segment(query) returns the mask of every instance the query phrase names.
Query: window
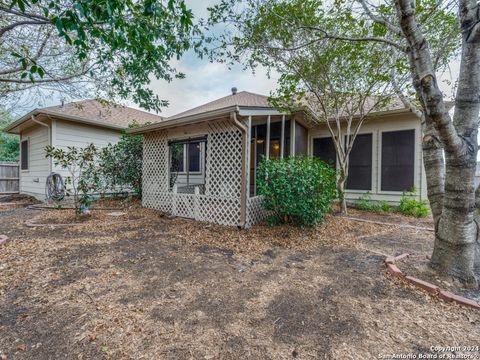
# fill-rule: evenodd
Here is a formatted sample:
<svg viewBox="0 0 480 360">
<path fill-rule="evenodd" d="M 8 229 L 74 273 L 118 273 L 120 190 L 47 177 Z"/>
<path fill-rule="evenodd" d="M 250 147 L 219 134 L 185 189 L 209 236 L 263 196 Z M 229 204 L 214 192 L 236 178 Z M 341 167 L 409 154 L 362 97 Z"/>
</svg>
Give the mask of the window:
<svg viewBox="0 0 480 360">
<path fill-rule="evenodd" d="M 319 158 L 324 161 L 328 164 L 333 164 L 334 168 L 336 167 L 336 152 L 334 143 L 332 137 L 327 137 L 325 138 L 317 138 L 313 140 L 313 155 Z"/>
<path fill-rule="evenodd" d="M 21 143 L 21 170 L 28 170 L 29 166 L 29 144 L 28 140 L 23 140 Z"/>
<path fill-rule="evenodd" d="M 172 143 L 170 147 L 171 155 L 171 172 L 185 173 L 186 172 L 201 172 L 201 154 L 202 148 L 201 141 L 189 141 L 183 142 Z"/>
<path fill-rule="evenodd" d="M 397 191 L 412 190 L 414 183 L 415 130 L 407 130 L 403 131 L 382 132 L 382 138 L 381 161 L 381 191 Z"/>
<path fill-rule="evenodd" d="M 372 134 L 357 135 L 349 156 L 349 160 L 347 184 L 347 189 L 352 190 L 371 190 L 372 186 Z"/>
</svg>

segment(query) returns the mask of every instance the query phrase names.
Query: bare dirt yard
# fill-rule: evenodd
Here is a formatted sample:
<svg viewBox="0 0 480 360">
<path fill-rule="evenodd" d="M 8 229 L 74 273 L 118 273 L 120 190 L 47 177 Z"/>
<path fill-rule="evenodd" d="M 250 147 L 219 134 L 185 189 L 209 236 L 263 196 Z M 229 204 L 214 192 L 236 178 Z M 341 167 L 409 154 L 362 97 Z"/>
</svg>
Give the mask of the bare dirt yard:
<svg viewBox="0 0 480 360">
<path fill-rule="evenodd" d="M 10 359 L 346 359 L 376 359 L 395 354 L 431 354 L 431 347 L 480 346 L 480 311 L 446 303 L 388 277 L 383 264 L 386 255 L 397 255 L 405 251 L 416 254 L 429 254 L 432 247 L 432 233 L 424 230 L 358 222 L 330 215 L 325 224 L 313 230 L 281 226 L 277 227 L 259 226 L 243 230 L 179 219 L 170 219 L 155 211 L 134 206 L 112 215 L 110 210 L 96 210 L 90 216 L 67 226 L 73 219 L 72 211 L 16 208 L 0 212 L 0 233 L 9 236 L 10 241 L 0 247 L 0 352 Z M 480 352 L 459 348 L 447 353 L 480 356 Z M 368 217 L 365 213 L 356 211 L 355 217 Z M 50 223 L 60 224 L 56 226 L 33 226 Z M 393 215 L 390 222 L 402 224 Z"/>
</svg>

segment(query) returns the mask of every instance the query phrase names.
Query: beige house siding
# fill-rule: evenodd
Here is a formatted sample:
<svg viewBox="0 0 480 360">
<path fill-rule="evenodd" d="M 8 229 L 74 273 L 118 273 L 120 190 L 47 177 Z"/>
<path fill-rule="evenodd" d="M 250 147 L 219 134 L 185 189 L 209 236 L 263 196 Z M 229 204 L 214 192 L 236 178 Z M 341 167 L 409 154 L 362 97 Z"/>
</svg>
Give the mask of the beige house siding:
<svg viewBox="0 0 480 360">
<path fill-rule="evenodd" d="M 106 128 L 92 126 L 60 120 L 54 120 L 52 126 L 52 136 L 53 142 L 52 146 L 59 148 L 67 149 L 69 147 L 83 148 L 92 143 L 99 148 L 105 147 L 110 143 L 117 143 L 121 134 L 120 131 Z M 62 177 L 70 176 L 67 170 L 53 164 L 52 167 L 53 171 L 62 175 Z"/>
<path fill-rule="evenodd" d="M 41 200 L 45 199 L 44 191 L 46 178 L 50 172 L 50 160 L 46 158 L 44 149 L 49 143 L 49 130 L 46 126 L 37 125 L 26 129 L 21 133 L 20 139 L 21 141 L 28 140 L 28 170 L 20 170 L 20 193 L 31 195 Z"/>
<path fill-rule="evenodd" d="M 85 147 L 91 143 L 100 148 L 104 147 L 110 143 L 114 143 L 118 142 L 121 132 L 116 130 L 53 119 L 45 123 L 50 127 L 35 125 L 21 132 L 21 140 L 29 139 L 29 169 L 20 172 L 20 192 L 26 194 L 34 196 L 40 200 L 45 200 L 45 185 L 47 176 L 53 171 L 59 173 L 64 177 L 69 176 L 68 171 L 54 164 L 53 160 L 45 157 L 45 146 L 51 144 L 52 146 L 65 149 L 70 146 L 77 147 Z"/>
<path fill-rule="evenodd" d="M 402 130 L 415 130 L 415 152 L 414 175 L 414 185 L 417 191 L 418 197 L 426 198 L 426 183 L 423 165 L 421 143 L 421 125 L 420 120 L 410 113 L 386 116 L 372 118 L 365 122 L 360 130 L 360 134 L 372 134 L 372 188 L 370 192 L 373 200 L 385 200 L 394 203 L 398 203 L 402 194 L 401 192 L 381 191 L 381 141 L 383 132 Z M 313 154 L 313 139 L 324 137 L 331 137 L 326 125 L 317 125 L 309 130 L 309 154 Z M 357 199 L 367 191 L 353 190 L 346 190 L 346 199 L 350 201 Z"/>
</svg>

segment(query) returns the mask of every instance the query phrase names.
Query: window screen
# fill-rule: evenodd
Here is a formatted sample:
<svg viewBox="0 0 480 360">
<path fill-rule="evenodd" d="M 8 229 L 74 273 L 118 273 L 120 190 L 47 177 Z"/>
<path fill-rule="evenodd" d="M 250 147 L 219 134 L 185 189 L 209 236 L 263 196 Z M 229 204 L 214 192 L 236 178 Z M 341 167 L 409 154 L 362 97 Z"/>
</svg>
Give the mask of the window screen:
<svg viewBox="0 0 480 360">
<path fill-rule="evenodd" d="M 183 172 L 184 170 L 184 144 L 172 144 L 171 147 L 171 172 Z"/>
<path fill-rule="evenodd" d="M 28 140 L 25 140 L 21 142 L 21 170 L 28 170 L 28 165 L 29 159 L 28 148 L 29 148 L 28 144 Z"/>
<path fill-rule="evenodd" d="M 295 155 L 306 155 L 307 153 L 307 144 L 308 140 L 307 133 L 307 129 L 301 125 L 297 122 L 295 122 Z"/>
<path fill-rule="evenodd" d="M 349 156 L 349 171 L 347 181 L 347 189 L 354 190 L 371 190 L 372 186 L 372 134 L 357 135 Z"/>
<path fill-rule="evenodd" d="M 196 142 L 194 143 L 189 143 L 188 145 L 189 169 L 190 172 L 200 172 L 200 156 L 201 146 L 200 142 Z"/>
<path fill-rule="evenodd" d="M 313 155 L 319 158 L 329 164 L 333 164 L 334 168 L 336 167 L 336 152 L 333 140 L 330 136 L 327 138 L 318 138 L 313 140 Z"/>
<path fill-rule="evenodd" d="M 414 185 L 414 158 L 415 130 L 400 131 L 386 132 L 382 133 L 381 166 L 381 191 L 398 191 L 411 190 Z"/>
</svg>

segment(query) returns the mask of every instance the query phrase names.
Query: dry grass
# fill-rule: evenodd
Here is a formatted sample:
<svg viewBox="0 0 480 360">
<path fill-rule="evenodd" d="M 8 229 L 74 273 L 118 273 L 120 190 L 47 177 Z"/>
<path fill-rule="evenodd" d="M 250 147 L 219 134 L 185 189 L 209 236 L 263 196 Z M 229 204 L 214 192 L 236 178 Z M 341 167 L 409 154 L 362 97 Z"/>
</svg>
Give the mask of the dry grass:
<svg viewBox="0 0 480 360">
<path fill-rule="evenodd" d="M 395 227 L 358 223 L 339 217 L 329 216 L 326 223 L 317 229 L 257 226 L 247 231 L 181 219 L 170 219 L 153 210 L 131 207 L 124 216 L 110 216 L 108 211 L 94 211 L 89 217 L 70 226 L 51 229 L 47 227 L 29 228 L 24 225 L 27 218 L 39 223 L 70 222 L 74 219 L 68 211 L 42 211 L 20 210 L 0 215 L 0 226 L 14 240 L 0 249 L 0 348 L 9 358 L 32 359 L 152 359 L 239 359 L 313 359 L 372 359 L 381 354 L 426 352 L 431 345 L 477 345 L 480 334 L 480 314 L 474 310 L 448 305 L 386 277 L 379 252 L 390 251 L 389 245 L 382 249 L 382 240 L 399 233 L 408 245 L 418 240 L 414 231 L 404 232 Z M 374 243 L 376 252 L 364 250 Z"/>
</svg>

